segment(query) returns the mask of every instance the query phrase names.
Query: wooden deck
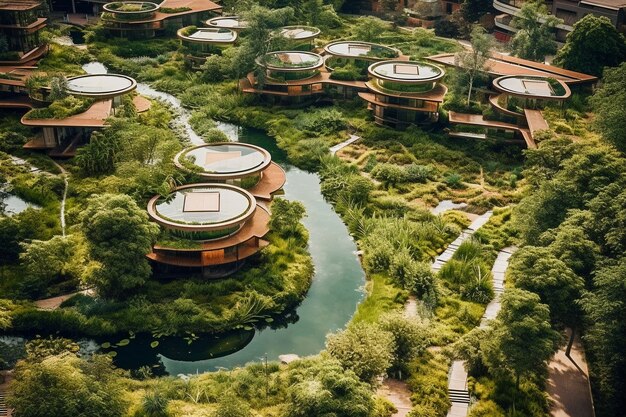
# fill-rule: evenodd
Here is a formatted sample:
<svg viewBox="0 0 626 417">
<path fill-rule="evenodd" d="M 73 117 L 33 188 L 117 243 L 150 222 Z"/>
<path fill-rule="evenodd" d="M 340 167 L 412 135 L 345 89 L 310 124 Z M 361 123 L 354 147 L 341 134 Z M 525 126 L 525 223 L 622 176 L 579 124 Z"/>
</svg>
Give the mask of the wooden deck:
<svg viewBox="0 0 626 417">
<path fill-rule="evenodd" d="M 272 162 L 262 173 L 261 179 L 255 186 L 248 190 L 252 194 L 258 199 L 270 201 L 272 199 L 272 195 L 281 189 L 284 185 L 286 181 L 286 175 L 283 169 L 276 163 Z"/>
<path fill-rule="evenodd" d="M 479 126 L 487 128 L 502 129 L 518 132 L 521 134 L 528 148 L 535 149 L 537 146 L 529 130 L 510 123 L 488 120 L 484 119 L 482 115 L 459 113 L 451 111 L 448 114 L 450 123 L 453 124 Z M 456 132 L 458 137 L 462 134 L 460 132 Z"/>
<path fill-rule="evenodd" d="M 30 119 L 26 118 L 26 115 L 21 119 L 21 123 L 27 126 L 40 127 L 82 127 L 101 128 L 105 126 L 106 120 L 112 112 L 112 100 L 108 99 L 97 101 L 88 109 L 85 112 L 73 115 L 63 119 Z"/>
</svg>

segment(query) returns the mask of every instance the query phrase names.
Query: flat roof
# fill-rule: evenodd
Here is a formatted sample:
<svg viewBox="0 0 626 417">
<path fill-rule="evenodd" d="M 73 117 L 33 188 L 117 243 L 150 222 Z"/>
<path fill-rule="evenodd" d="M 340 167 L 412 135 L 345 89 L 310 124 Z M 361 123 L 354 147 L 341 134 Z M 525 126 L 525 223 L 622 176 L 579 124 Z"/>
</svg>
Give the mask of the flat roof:
<svg viewBox="0 0 626 417">
<path fill-rule="evenodd" d="M 571 94 L 569 87 L 562 81 L 553 78 L 529 76 L 516 76 L 505 76 L 494 79 L 493 84 L 495 89 L 501 92 L 524 97 L 542 98 L 551 99 L 567 99 Z"/>
<path fill-rule="evenodd" d="M 125 14 L 140 14 L 157 10 L 161 7 L 157 4 L 152 2 L 142 1 L 117 1 L 115 2 L 108 3 L 103 6 L 104 10 L 110 13 Z"/>
<path fill-rule="evenodd" d="M 369 66 L 368 71 L 372 76 L 380 79 L 394 82 L 409 83 L 433 82 L 442 78 L 446 74 L 441 68 L 432 64 L 413 61 L 383 61 L 375 63 Z"/>
<path fill-rule="evenodd" d="M 517 75 L 526 76 L 539 76 L 556 78 L 561 80 L 568 84 L 574 84 L 591 83 L 596 82 L 598 78 L 594 76 L 549 65 L 493 52 L 491 58 L 487 59 L 486 68 L 486 72 L 493 76 Z M 446 53 L 427 57 L 428 60 L 445 65 L 452 66 L 456 66 L 455 59 L 456 53 Z"/>
<path fill-rule="evenodd" d="M 210 26 L 215 27 L 231 29 L 235 30 L 247 28 L 249 24 L 244 20 L 243 20 L 238 16 L 220 16 L 209 19 L 205 23 Z"/>
<path fill-rule="evenodd" d="M 180 38 L 201 43 L 229 44 L 235 42 L 237 38 L 237 34 L 234 30 L 219 28 L 198 28 L 194 33 L 187 35 L 182 35 L 186 28 L 183 28 L 178 30 L 177 34 Z"/>
<path fill-rule="evenodd" d="M 114 74 L 92 74 L 68 78 L 66 91 L 70 94 L 84 97 L 107 98 L 118 96 L 129 92 L 135 89 L 137 84 L 133 78 L 124 75 Z"/>
<path fill-rule="evenodd" d="M 148 208 L 149 215 L 156 221 L 166 227 L 180 228 L 184 230 L 195 230 L 200 231 L 217 230 L 240 225 L 252 216 L 256 209 L 256 200 L 250 193 L 238 187 L 225 184 L 216 184 L 202 183 L 182 186 L 167 196 L 156 196 L 151 199 Z"/>
<path fill-rule="evenodd" d="M 264 56 L 264 62 L 257 58 L 257 64 L 271 70 L 294 71 L 312 70 L 321 67 L 324 63 L 322 56 L 311 52 L 295 51 L 278 51 L 274 52 L 270 52 Z"/>
<path fill-rule="evenodd" d="M 359 41 L 335 41 L 328 44 L 324 47 L 324 50 L 331 55 L 345 57 L 367 57 L 371 59 L 388 59 L 400 57 L 400 51 L 394 48 L 378 44 Z"/>
<path fill-rule="evenodd" d="M 222 142 L 221 143 L 207 144 L 192 147 L 184 150 L 177 154 L 173 160 L 178 168 L 186 169 L 181 161 L 189 162 L 203 170 L 198 174 L 209 179 L 229 179 L 240 178 L 257 173 L 268 167 L 271 162 L 271 156 L 266 150 L 256 146 L 242 143 Z"/>
<path fill-rule="evenodd" d="M 279 29 L 279 35 L 287 39 L 298 40 L 306 40 L 314 38 L 319 35 L 321 31 L 317 27 L 303 26 L 286 26 Z"/>
</svg>

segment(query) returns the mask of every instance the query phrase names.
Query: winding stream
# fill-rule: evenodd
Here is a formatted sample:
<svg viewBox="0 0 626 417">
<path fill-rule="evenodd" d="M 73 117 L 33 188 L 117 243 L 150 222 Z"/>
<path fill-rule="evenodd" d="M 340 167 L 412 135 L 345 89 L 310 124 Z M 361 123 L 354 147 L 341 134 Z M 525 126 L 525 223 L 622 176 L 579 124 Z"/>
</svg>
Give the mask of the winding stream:
<svg viewBox="0 0 626 417">
<path fill-rule="evenodd" d="M 363 287 L 365 276 L 356 253 L 357 248 L 346 227 L 330 205 L 322 198 L 318 175 L 298 169 L 287 162 L 285 153 L 278 148 L 274 140 L 261 131 L 243 128 L 229 123 L 218 123 L 218 128 L 226 133 L 232 140 L 255 144 L 263 147 L 271 153 L 274 161 L 280 164 L 286 171 L 287 179 L 284 189 L 286 198 L 303 202 L 308 216 L 302 221 L 309 232 L 309 248 L 315 268 L 312 285 L 304 301 L 285 321 L 292 323 L 281 328 L 256 331 L 252 340 L 240 349 L 237 344 L 242 338 L 238 336 L 203 337 L 189 345 L 178 343 L 175 354 L 163 353 L 165 346 L 152 349 L 147 341 L 138 340 L 118 349 L 117 362 L 123 367 L 134 368 L 152 363 L 154 358 L 171 375 L 196 373 L 240 366 L 248 362 L 263 359 L 275 360 L 282 354 L 310 355 L 318 353 L 324 346 L 325 334 L 344 327 L 354 313 L 358 304 L 364 297 Z M 145 84 L 139 82 L 137 90 L 141 95 L 165 101 L 178 111 L 175 122 L 183 127 L 192 144 L 204 143 L 188 123 L 190 113 L 183 108 L 176 97 L 156 90 Z M 106 73 L 106 68 L 101 63 L 90 63 L 83 67 L 87 73 Z M 211 351 L 225 351 L 225 345 L 235 352 L 225 356 L 212 358 Z"/>
</svg>

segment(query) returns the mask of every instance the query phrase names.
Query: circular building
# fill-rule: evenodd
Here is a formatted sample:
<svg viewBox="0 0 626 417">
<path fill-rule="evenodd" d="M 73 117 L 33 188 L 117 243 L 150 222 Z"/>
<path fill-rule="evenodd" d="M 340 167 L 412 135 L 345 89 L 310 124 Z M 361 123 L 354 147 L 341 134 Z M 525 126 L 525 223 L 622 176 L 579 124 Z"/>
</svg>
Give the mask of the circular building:
<svg viewBox="0 0 626 417">
<path fill-rule="evenodd" d="M 398 128 L 405 128 L 413 124 L 420 124 L 437 121 L 439 106 L 443 101 L 447 88 L 438 82 L 445 76 L 444 70 L 435 65 L 423 62 L 411 61 L 391 60 L 378 62 L 368 66 L 368 73 L 371 78 L 366 84 L 369 91 L 365 93 L 359 93 L 360 97 L 369 103 L 369 107 L 372 111 L 377 124 Z"/>
<path fill-rule="evenodd" d="M 206 24 L 210 27 L 218 28 L 227 29 L 233 30 L 237 32 L 244 30 L 248 27 L 248 23 L 244 20 L 243 20 L 238 16 L 218 16 L 220 17 L 215 17 L 206 21 Z"/>
<path fill-rule="evenodd" d="M 282 188 L 286 180 L 285 172 L 278 165 L 271 161 L 271 155 L 264 149 L 250 144 L 231 142 L 221 142 L 223 143 L 204 144 L 185 149 L 175 156 L 174 163 L 178 168 L 189 172 L 193 172 L 207 181 L 234 184 L 247 190 L 257 198 L 264 200 L 271 200 L 273 195 Z"/>
<path fill-rule="evenodd" d="M 268 224 L 270 216 L 266 209 L 258 205 L 254 196 L 247 191 L 235 186 L 226 184 L 200 183 L 181 186 L 165 197 L 158 195 L 149 200 L 147 211 L 151 219 L 161 225 L 164 229 L 159 240 L 147 257 L 161 264 L 187 268 L 201 268 L 206 276 L 223 276 L 234 271 L 240 267 L 245 259 L 257 253 L 268 244 L 263 238 L 269 231 Z"/>
<path fill-rule="evenodd" d="M 188 52 L 186 58 L 194 64 L 201 64 L 205 61 L 207 56 L 215 54 L 221 54 L 222 50 L 233 45 L 236 41 L 238 36 L 236 32 L 230 29 L 214 28 L 215 27 L 203 28 L 199 28 L 195 26 L 188 26 L 177 31 L 177 35 L 181 42 Z"/>
<path fill-rule="evenodd" d="M 134 1 L 118 1 L 105 4 L 103 7 L 102 19 L 103 25 L 111 35 L 136 39 L 155 37 L 155 31 L 154 20 L 161 5 L 152 2 Z"/>
<path fill-rule="evenodd" d="M 319 55 L 311 52 L 295 51 L 279 51 L 275 52 L 271 52 L 261 57 L 257 58 L 256 64 L 265 69 L 267 77 L 271 80 L 278 81 L 302 80 L 313 77 L 319 73 L 319 69 L 323 66 L 323 58 Z"/>
<path fill-rule="evenodd" d="M 331 70 L 338 66 L 343 66 L 349 63 L 364 63 L 368 65 L 372 62 L 399 58 L 402 55 L 400 51 L 391 47 L 373 43 L 358 41 L 335 41 L 328 44 L 323 48 L 327 57 L 327 68 Z"/>
<path fill-rule="evenodd" d="M 298 50 L 312 49 L 314 40 L 321 32 L 319 28 L 308 26 L 286 26 L 278 29 L 278 36 L 288 40 L 290 43 L 290 48 Z"/>
</svg>

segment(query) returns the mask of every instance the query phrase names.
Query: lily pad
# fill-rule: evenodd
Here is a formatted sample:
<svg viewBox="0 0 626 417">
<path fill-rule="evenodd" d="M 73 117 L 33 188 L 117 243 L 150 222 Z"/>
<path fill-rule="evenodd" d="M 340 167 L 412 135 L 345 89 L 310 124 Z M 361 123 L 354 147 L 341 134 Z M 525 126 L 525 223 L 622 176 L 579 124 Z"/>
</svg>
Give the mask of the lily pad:
<svg viewBox="0 0 626 417">
<path fill-rule="evenodd" d="M 115 357 L 117 356 L 117 352 L 115 351 L 109 351 L 111 352 L 107 352 L 107 355 L 111 357 Z"/>
<path fill-rule="evenodd" d="M 109 342 L 105 342 L 101 344 L 101 348 L 105 349 L 109 349 L 111 347 L 111 343 Z"/>
<path fill-rule="evenodd" d="M 120 346 L 125 346 L 129 344 L 130 342 L 130 340 L 128 339 L 123 339 L 119 341 L 116 345 L 122 347 Z"/>
<path fill-rule="evenodd" d="M 159 341 L 152 341 L 150 344 L 151 348 L 155 348 L 159 345 Z"/>
</svg>

